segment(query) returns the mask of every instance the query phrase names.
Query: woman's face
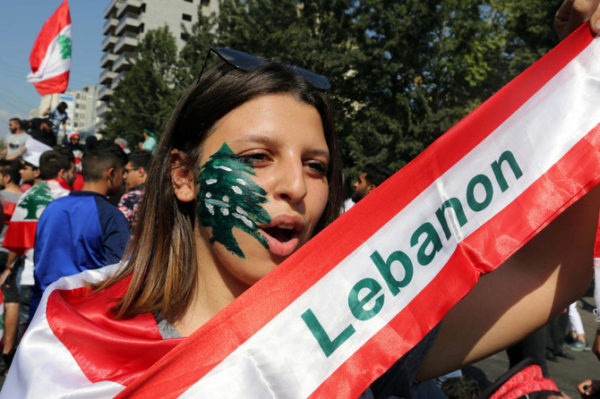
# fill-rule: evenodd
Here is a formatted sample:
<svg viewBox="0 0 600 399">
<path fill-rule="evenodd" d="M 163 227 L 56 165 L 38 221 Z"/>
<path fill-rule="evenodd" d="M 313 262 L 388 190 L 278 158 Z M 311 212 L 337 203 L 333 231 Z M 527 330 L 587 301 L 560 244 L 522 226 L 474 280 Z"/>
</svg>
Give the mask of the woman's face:
<svg viewBox="0 0 600 399">
<path fill-rule="evenodd" d="M 199 165 L 201 165 L 196 187 L 198 195 L 197 212 L 203 244 L 211 253 L 220 272 L 247 286 L 251 286 L 310 239 L 328 201 L 327 171 L 329 163 L 329 150 L 325 139 L 320 115 L 314 107 L 285 94 L 273 94 L 258 97 L 236 108 L 219 120 L 203 144 Z"/>
</svg>

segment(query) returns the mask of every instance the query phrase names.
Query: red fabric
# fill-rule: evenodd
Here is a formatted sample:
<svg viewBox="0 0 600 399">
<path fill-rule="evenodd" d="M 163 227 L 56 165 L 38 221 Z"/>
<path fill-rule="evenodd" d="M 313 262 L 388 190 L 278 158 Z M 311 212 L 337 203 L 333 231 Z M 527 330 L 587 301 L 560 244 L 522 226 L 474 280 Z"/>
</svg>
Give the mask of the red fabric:
<svg viewBox="0 0 600 399">
<path fill-rule="evenodd" d="M 127 278 L 95 295 L 91 288 L 79 288 L 72 290 L 56 290 L 48 298 L 46 314 L 49 325 L 55 335 L 69 350 L 83 372 L 91 382 L 109 380 L 126 385 L 182 341 L 182 339 L 162 339 L 153 316 L 148 313 L 126 320 L 116 320 L 109 309 L 116 304 L 115 299 L 123 296 L 131 278 Z"/>
<path fill-rule="evenodd" d="M 9 223 L 2 246 L 14 252 L 18 255 L 21 256 L 25 254 L 27 250 L 34 247 L 35 239 L 35 234 L 38 222 L 38 221 L 14 221 Z"/>
<path fill-rule="evenodd" d="M 541 369 L 538 365 L 531 365 L 514 375 L 493 394 L 489 399 L 516 399 L 527 394 L 542 391 L 559 391 L 556 385 L 551 379 L 543 377 Z"/>
<path fill-rule="evenodd" d="M 63 93 L 67 89 L 68 85 L 70 71 L 66 71 L 66 72 L 48 79 L 38 82 L 33 82 L 34 86 L 40 95 L 44 95 L 58 93 Z"/>
<path fill-rule="evenodd" d="M 71 20 L 69 10 L 68 0 L 65 0 L 61 5 L 44 24 L 38 36 L 37 37 L 29 57 L 31 69 L 34 74 L 40 67 L 43 59 L 50 44 L 65 26 L 71 24 Z M 52 94 L 50 93 L 40 93 L 41 94 Z"/>
<path fill-rule="evenodd" d="M 74 182 L 73 185 L 73 189 L 74 191 L 78 191 L 82 190 L 84 183 L 84 179 L 82 175 L 78 173 L 76 173 L 76 177 Z"/>
<path fill-rule="evenodd" d="M 14 202 L 2 201 L 4 216 L 5 225 L 6 224 L 8 224 L 14 212 L 16 205 Z"/>
</svg>

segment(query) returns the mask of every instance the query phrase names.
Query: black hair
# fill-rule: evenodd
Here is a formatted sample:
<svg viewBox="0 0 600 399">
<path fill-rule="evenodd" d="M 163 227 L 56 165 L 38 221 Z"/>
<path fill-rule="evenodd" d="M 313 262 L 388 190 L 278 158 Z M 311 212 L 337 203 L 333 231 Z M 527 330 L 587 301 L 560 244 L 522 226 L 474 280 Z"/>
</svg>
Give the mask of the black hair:
<svg viewBox="0 0 600 399">
<path fill-rule="evenodd" d="M 20 180 L 20 175 L 19 170 L 21 169 L 21 165 L 19 161 L 16 160 L 8 161 L 5 160 L 0 162 L 0 174 L 10 176 L 12 182 L 18 185 Z"/>
<path fill-rule="evenodd" d="M 86 147 L 82 160 L 82 173 L 85 181 L 95 182 L 101 179 L 106 171 L 111 168 L 120 169 L 127 163 L 127 156 L 121 148 L 110 140 L 102 139 Z"/>
<path fill-rule="evenodd" d="M 369 184 L 373 184 L 376 186 L 378 186 L 390 177 L 394 172 L 387 166 L 380 163 L 368 163 L 362 168 L 363 173 L 366 173 L 366 179 Z"/>
<path fill-rule="evenodd" d="M 54 179 L 58 177 L 58 172 L 61 170 L 68 170 L 71 166 L 73 162 L 69 157 L 64 151 L 55 150 L 51 150 L 43 153 L 40 158 L 40 178 L 43 180 Z"/>
<path fill-rule="evenodd" d="M 134 168 L 142 167 L 147 171 L 149 166 L 152 159 L 152 155 L 150 152 L 141 150 L 136 150 L 128 154 L 128 161 L 132 164 Z"/>
</svg>

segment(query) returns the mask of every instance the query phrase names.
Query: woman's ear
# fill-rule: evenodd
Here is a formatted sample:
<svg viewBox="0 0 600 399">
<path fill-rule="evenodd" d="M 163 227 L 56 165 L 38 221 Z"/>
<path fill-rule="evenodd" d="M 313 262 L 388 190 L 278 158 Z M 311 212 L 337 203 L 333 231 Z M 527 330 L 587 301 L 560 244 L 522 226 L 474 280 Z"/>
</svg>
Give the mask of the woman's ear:
<svg viewBox="0 0 600 399">
<path fill-rule="evenodd" d="M 185 163 L 185 155 L 178 150 L 175 149 L 170 152 L 170 175 L 175 195 L 180 202 L 190 202 L 196 199 L 196 193 L 194 181 L 194 172 L 188 168 Z"/>
</svg>

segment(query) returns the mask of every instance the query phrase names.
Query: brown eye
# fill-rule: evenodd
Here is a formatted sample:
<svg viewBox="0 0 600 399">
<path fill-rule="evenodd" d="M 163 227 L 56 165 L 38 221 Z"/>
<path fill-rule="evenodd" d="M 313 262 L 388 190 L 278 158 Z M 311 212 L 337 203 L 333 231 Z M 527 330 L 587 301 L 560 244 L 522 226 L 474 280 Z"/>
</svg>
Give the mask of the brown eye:
<svg viewBox="0 0 600 399">
<path fill-rule="evenodd" d="M 327 172 L 327 166 L 321 162 L 313 161 L 306 163 L 307 167 L 314 173 L 320 177 L 326 176 Z"/>
</svg>

